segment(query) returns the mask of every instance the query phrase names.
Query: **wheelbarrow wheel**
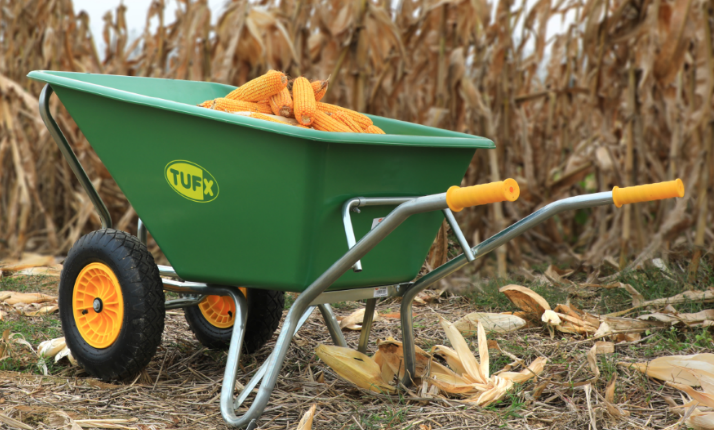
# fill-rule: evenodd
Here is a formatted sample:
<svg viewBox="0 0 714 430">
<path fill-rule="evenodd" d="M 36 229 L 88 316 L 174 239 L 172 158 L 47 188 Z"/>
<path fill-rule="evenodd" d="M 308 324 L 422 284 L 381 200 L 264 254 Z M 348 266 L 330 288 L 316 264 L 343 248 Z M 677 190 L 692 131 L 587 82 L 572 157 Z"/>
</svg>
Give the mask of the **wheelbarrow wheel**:
<svg viewBox="0 0 714 430">
<path fill-rule="evenodd" d="M 155 261 L 145 246 L 135 237 L 124 232 L 112 229 L 104 229 L 92 232 L 80 238 L 71 249 L 64 263 L 59 286 L 59 313 L 67 345 L 76 359 L 90 375 L 103 380 L 123 380 L 135 377 L 151 360 L 161 342 L 165 316 L 163 287 Z"/>
<path fill-rule="evenodd" d="M 208 296 L 200 304 L 185 308 L 185 317 L 191 330 L 199 342 L 210 349 L 224 349 L 228 347 L 231 339 L 235 313 L 235 305 L 230 297 L 220 296 Z M 249 309 L 247 319 L 243 350 L 248 354 L 256 352 L 271 339 L 281 320 L 284 307 L 284 292 L 249 288 L 239 288 L 246 297 Z"/>
</svg>

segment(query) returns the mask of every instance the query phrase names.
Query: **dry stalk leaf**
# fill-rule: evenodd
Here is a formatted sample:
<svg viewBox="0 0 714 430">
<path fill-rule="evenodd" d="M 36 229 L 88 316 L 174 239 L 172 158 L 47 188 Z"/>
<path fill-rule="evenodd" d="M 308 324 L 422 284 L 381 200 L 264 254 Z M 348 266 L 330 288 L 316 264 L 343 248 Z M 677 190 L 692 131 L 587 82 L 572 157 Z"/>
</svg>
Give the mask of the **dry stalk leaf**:
<svg viewBox="0 0 714 430">
<path fill-rule="evenodd" d="M 666 356 L 660 357 L 645 363 L 617 363 L 620 365 L 634 368 L 650 377 L 670 382 L 692 386 L 700 386 L 700 380 L 690 372 L 683 370 L 683 368 L 690 370 L 710 372 L 714 369 L 714 354 L 708 353 L 703 354 L 676 356 Z"/>
<path fill-rule="evenodd" d="M 682 384 L 666 381 L 666 384 L 673 387 L 685 392 L 687 394 L 694 400 L 707 407 L 714 408 L 714 393 L 710 393 L 702 392 L 696 390 L 688 385 Z"/>
<path fill-rule="evenodd" d="M 54 265 L 54 257 L 44 255 L 29 253 L 23 253 L 22 258 L 18 260 L 0 262 L 0 268 L 4 273 L 20 271 L 20 270 L 37 267 Z"/>
<path fill-rule="evenodd" d="M 507 285 L 499 289 L 499 291 L 505 294 L 512 303 L 520 309 L 528 313 L 536 314 L 539 318 L 543 314 L 545 310 L 551 310 L 550 306 L 544 298 L 526 287 L 515 285 Z"/>
<path fill-rule="evenodd" d="M 526 321 L 518 316 L 505 314 L 472 312 L 466 315 L 454 323 L 457 329 L 465 336 L 472 336 L 476 334 L 478 323 L 481 322 L 486 332 L 506 333 L 520 329 L 526 325 Z"/>
<path fill-rule="evenodd" d="M 321 360 L 341 377 L 346 380 L 362 388 L 380 393 L 387 392 L 392 392 L 396 389 L 382 379 L 381 370 L 380 366 L 371 358 L 366 355 L 354 350 L 348 348 L 335 346 L 328 346 L 320 344 L 316 349 L 316 353 Z"/>
<path fill-rule="evenodd" d="M 65 337 L 61 337 L 55 339 L 44 341 L 40 343 L 37 349 L 37 355 L 41 357 L 50 358 L 54 357 L 61 351 L 66 347 Z"/>
</svg>

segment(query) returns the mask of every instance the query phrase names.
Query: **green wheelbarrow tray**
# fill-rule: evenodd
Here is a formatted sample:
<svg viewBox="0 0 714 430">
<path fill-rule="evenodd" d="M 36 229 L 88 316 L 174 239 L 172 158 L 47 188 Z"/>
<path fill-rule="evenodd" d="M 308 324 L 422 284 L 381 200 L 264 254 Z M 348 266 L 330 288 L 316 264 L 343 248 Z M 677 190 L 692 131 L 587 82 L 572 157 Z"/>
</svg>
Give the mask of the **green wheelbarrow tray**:
<svg viewBox="0 0 714 430">
<path fill-rule="evenodd" d="M 388 134 L 384 135 L 320 132 L 197 107 L 198 103 L 228 94 L 234 87 L 216 83 L 36 70 L 27 76 L 51 85 L 182 280 L 301 292 L 348 249 L 340 212 L 343 202 L 352 197 L 420 196 L 440 192 L 455 184 L 459 184 L 477 148 L 494 148 L 493 142 L 484 138 L 373 116 L 372 121 Z M 363 259 L 364 271 L 345 273 L 330 289 L 342 289 L 395 284 L 412 280 L 417 274 L 444 217 L 437 212 L 414 216 Z M 367 207 L 352 217 L 356 237 L 361 237 L 396 206 Z"/>
</svg>

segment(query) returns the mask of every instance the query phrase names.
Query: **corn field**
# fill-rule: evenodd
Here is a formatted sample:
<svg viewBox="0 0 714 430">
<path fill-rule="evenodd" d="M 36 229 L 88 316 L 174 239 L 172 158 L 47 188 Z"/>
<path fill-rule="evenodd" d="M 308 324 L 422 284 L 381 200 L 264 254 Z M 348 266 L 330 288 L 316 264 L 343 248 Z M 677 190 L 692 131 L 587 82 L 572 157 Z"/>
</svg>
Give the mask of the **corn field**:
<svg viewBox="0 0 714 430">
<path fill-rule="evenodd" d="M 499 204 L 463 211 L 460 220 L 470 241 L 478 242 L 555 199 L 631 185 L 683 178 L 687 191 L 684 199 L 566 213 L 497 251 L 497 275 L 547 261 L 545 255 L 588 268 L 596 278 L 604 261 L 621 268 L 641 266 L 653 257 L 678 252 L 689 260 L 690 279 L 695 279 L 701 258 L 711 259 L 714 165 L 712 153 L 714 68 L 712 44 L 714 0 L 538 0 L 534 2 L 463 0 L 338 1 L 334 0 L 230 1 L 215 21 L 205 0 L 179 0 L 176 16 L 167 16 L 165 0 L 153 0 L 147 10 L 145 29 L 134 41 L 129 38 L 123 4 L 106 12 L 102 35 L 91 34 L 88 14 L 75 10 L 71 0 L 0 0 L 0 255 L 24 252 L 65 253 L 83 233 L 99 228 L 99 218 L 40 120 L 37 101 L 42 85 L 25 77 L 30 70 L 45 69 L 222 82 L 237 86 L 270 69 L 282 70 L 292 77 L 331 78 L 326 101 L 364 112 L 489 137 L 497 143 L 497 151 L 476 151 L 463 184 L 484 183 L 509 177 L 517 179 L 522 196 L 515 204 Z M 60 126 L 107 204 L 119 230 L 135 231 L 136 215 L 70 116 L 54 98 L 52 108 Z M 564 31 L 547 40 L 547 24 L 566 15 L 573 19 Z"/>
</svg>

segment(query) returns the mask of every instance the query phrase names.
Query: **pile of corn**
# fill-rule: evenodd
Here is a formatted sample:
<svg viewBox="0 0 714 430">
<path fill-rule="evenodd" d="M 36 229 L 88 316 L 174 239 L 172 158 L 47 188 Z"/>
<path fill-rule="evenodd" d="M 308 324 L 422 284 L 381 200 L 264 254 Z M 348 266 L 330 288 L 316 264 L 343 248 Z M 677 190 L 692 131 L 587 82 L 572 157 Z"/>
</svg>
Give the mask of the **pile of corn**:
<svg viewBox="0 0 714 430">
<path fill-rule="evenodd" d="M 198 106 L 226 112 L 237 113 L 268 121 L 329 132 L 346 132 L 376 134 L 386 134 L 380 128 L 374 125 L 371 119 L 364 115 L 352 110 L 320 101 L 328 90 L 328 80 L 318 80 L 311 82 L 301 76 L 289 82 L 286 75 L 279 71 L 271 70 L 265 74 L 248 82 L 222 98 L 205 101 Z"/>
</svg>

